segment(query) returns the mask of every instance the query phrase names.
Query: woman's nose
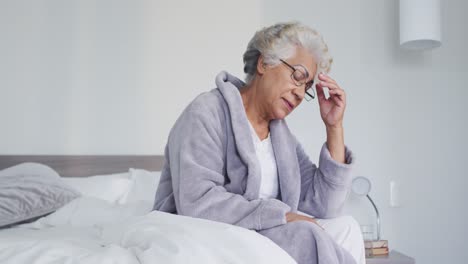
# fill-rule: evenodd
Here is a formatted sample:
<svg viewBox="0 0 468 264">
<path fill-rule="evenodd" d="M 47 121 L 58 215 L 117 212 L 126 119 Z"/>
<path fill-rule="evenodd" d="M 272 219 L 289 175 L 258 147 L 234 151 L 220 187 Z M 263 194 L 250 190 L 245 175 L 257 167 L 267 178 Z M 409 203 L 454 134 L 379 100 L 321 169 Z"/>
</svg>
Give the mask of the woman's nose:
<svg viewBox="0 0 468 264">
<path fill-rule="evenodd" d="M 304 87 L 300 86 L 292 90 L 292 92 L 296 98 L 297 99 L 300 101 L 302 101 L 302 99 L 304 99 L 305 94 Z"/>
</svg>

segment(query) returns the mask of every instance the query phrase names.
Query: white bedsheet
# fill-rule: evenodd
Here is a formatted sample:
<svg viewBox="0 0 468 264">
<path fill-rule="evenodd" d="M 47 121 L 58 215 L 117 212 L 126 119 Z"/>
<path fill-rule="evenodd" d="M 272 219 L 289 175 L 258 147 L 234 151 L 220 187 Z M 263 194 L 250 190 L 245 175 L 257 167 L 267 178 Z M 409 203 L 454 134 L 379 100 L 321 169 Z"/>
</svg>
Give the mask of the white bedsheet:
<svg viewBox="0 0 468 264">
<path fill-rule="evenodd" d="M 83 197 L 75 200 L 58 211 L 35 222 L 7 229 L 0 230 L 0 263 L 4 264 L 83 263 L 112 263 L 116 264 L 151 263 L 288 263 L 295 263 L 293 259 L 284 251 L 268 239 L 252 231 L 226 224 L 153 211 L 149 212 L 152 204 L 143 202 L 125 205 L 116 205 L 95 198 Z"/>
</svg>

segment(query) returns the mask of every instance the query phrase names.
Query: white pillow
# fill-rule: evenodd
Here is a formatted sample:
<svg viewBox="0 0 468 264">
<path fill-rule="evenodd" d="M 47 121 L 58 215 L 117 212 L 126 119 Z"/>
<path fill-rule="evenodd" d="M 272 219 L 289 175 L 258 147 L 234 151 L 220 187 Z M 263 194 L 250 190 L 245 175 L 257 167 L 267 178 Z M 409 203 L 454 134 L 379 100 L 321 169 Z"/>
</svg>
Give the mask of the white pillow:
<svg viewBox="0 0 468 264">
<path fill-rule="evenodd" d="M 147 171 L 147 170 L 131 168 L 129 171 L 130 175 L 130 179 L 132 180 L 132 186 L 127 198 L 124 203 L 133 203 L 141 201 L 150 202 L 153 204 L 156 192 L 159 182 L 161 174 L 161 171 Z"/>
<path fill-rule="evenodd" d="M 3 176 L 7 176 L 20 174 L 27 175 L 47 175 L 53 177 L 59 178 L 60 177 L 58 173 L 54 170 L 48 166 L 40 163 L 26 162 L 1 170 L 0 173 L 0 177 Z"/>
<path fill-rule="evenodd" d="M 62 178 L 67 184 L 80 192 L 84 196 L 92 197 L 97 198 L 113 203 L 121 204 L 125 202 L 130 191 L 132 186 L 132 181 L 128 172 L 123 172 L 125 173 L 120 173 L 104 175 L 98 175 L 86 177 L 64 177 Z"/>
<path fill-rule="evenodd" d="M 71 201 L 79 196 L 79 193 L 62 181 L 58 174 L 51 168 L 42 164 L 32 163 L 24 163 L 0 171 L 0 227 L 6 227 L 35 219 L 54 212 Z"/>
</svg>

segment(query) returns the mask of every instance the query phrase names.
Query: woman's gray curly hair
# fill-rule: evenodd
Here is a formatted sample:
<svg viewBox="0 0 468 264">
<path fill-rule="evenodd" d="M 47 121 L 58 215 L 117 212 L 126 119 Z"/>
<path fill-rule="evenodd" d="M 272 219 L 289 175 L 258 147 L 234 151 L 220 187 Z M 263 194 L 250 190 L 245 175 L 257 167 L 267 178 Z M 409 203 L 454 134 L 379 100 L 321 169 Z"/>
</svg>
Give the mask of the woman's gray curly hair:
<svg viewBox="0 0 468 264">
<path fill-rule="evenodd" d="M 281 59 L 287 59 L 293 56 L 297 46 L 303 47 L 313 55 L 317 62 L 318 68 L 317 72 L 322 71 L 328 73 L 330 69 L 333 60 L 328 52 L 328 48 L 321 35 L 315 30 L 298 22 L 289 22 L 287 23 L 279 23 L 269 27 L 266 27 L 256 32 L 252 39 L 249 42 L 246 50 L 243 56 L 244 66 L 244 71 L 246 75 L 245 83 L 249 84 L 255 77 L 257 64 L 260 55 L 263 55 L 264 63 L 271 66 L 278 65 Z"/>
</svg>

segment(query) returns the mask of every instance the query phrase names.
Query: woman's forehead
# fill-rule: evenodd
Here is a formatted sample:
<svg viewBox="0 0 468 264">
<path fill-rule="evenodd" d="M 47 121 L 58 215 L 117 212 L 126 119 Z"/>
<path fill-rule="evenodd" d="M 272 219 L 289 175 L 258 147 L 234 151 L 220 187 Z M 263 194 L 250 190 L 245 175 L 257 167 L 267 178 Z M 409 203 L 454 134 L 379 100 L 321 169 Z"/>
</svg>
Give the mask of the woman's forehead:
<svg viewBox="0 0 468 264">
<path fill-rule="evenodd" d="M 289 60 L 291 64 L 300 65 L 304 66 L 309 73 L 310 76 L 314 76 L 317 69 L 317 63 L 315 57 L 311 54 L 305 49 L 301 47 L 298 47 L 295 53 Z"/>
</svg>

